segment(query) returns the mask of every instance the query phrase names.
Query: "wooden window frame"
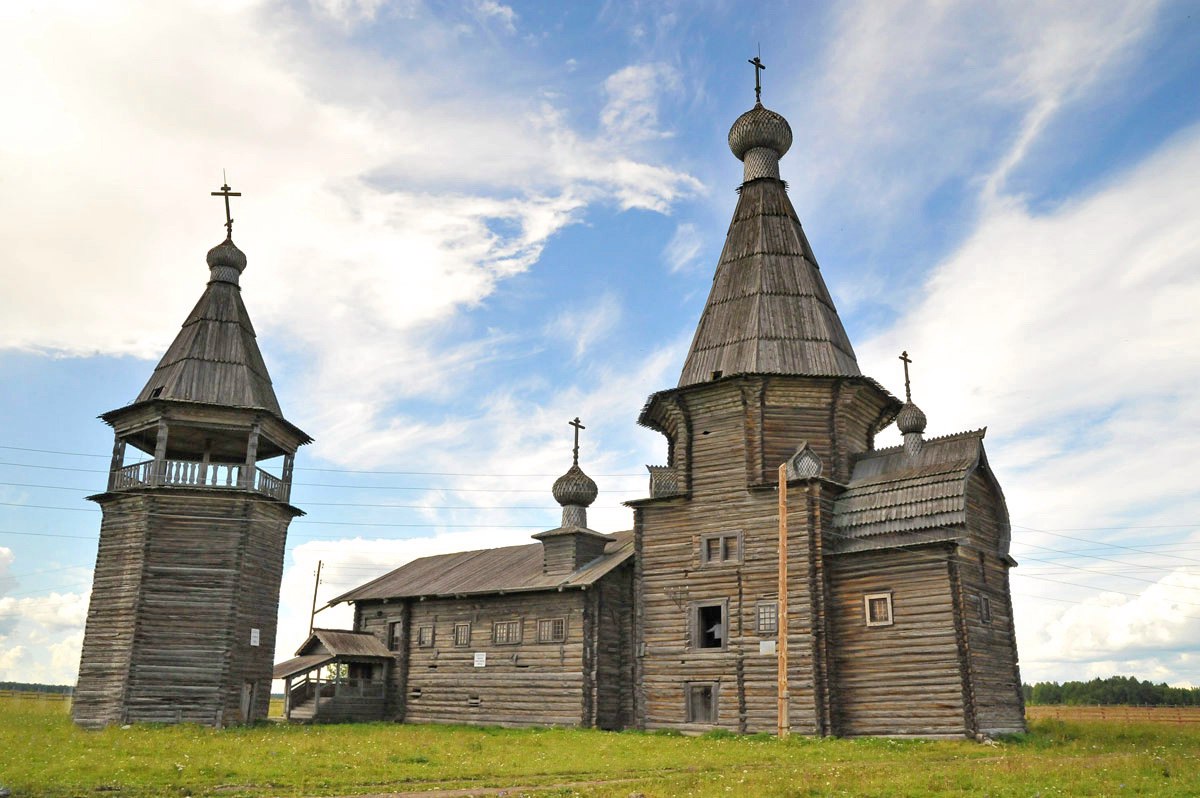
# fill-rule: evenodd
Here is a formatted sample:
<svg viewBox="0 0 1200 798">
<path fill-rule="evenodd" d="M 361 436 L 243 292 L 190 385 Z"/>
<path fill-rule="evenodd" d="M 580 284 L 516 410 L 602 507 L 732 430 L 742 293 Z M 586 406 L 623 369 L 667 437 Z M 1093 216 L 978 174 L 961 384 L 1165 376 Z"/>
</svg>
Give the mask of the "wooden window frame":
<svg viewBox="0 0 1200 798">
<path fill-rule="evenodd" d="M 517 645 L 522 642 L 523 632 L 523 626 L 522 619 L 517 619 L 499 620 L 493 622 L 492 641 L 493 645 Z M 508 628 L 515 626 L 516 632 L 514 639 L 499 640 L 498 632 L 501 626 Z M 505 638 L 509 637 L 506 633 Z"/>
<path fill-rule="evenodd" d="M 982 624 L 991 624 L 993 619 L 990 598 L 982 593 L 979 597 L 979 610 L 980 620 Z"/>
<path fill-rule="evenodd" d="M 540 643 L 557 643 L 564 642 L 567 637 L 567 622 L 566 617 L 561 617 L 541 618 L 537 620 L 537 641 Z M 556 635 L 554 631 L 556 624 L 561 626 L 559 633 Z M 544 635 L 543 630 L 548 627 L 549 632 Z"/>
<path fill-rule="evenodd" d="M 436 628 L 434 624 L 425 624 L 417 626 L 417 648 L 431 648 L 435 646 L 436 636 Z M 428 632 L 428 636 L 426 638 L 426 632 Z"/>
<path fill-rule="evenodd" d="M 894 614 L 893 595 L 891 591 L 864 594 L 864 618 L 866 627 L 882 627 L 894 625 Z M 871 602 L 880 599 L 886 600 L 887 615 L 886 619 L 873 621 L 871 618 Z"/>
<path fill-rule="evenodd" d="M 701 682 L 684 682 L 684 714 L 686 723 L 701 725 L 717 725 L 719 717 L 719 705 L 720 683 L 713 681 L 705 681 Z M 692 695 L 694 690 L 702 690 L 708 688 L 711 692 L 711 707 L 709 719 L 699 719 L 694 716 Z"/>
<path fill-rule="evenodd" d="M 701 567 L 717 567 L 741 564 L 743 557 L 743 536 L 741 531 L 729 532 L 707 533 L 700 536 L 699 557 Z M 709 555 L 709 541 L 717 541 L 723 555 L 718 559 L 712 559 Z M 732 538 L 734 542 L 732 553 L 727 555 L 728 550 L 724 541 Z"/>
<path fill-rule="evenodd" d="M 470 646 L 471 638 L 471 624 L 468 622 L 457 622 L 454 624 L 453 643 L 456 648 L 465 648 Z M 465 639 L 460 638 L 460 632 L 465 629 Z"/>
<path fill-rule="evenodd" d="M 691 602 L 688 609 L 688 648 L 693 651 L 726 651 L 729 647 L 730 632 L 729 615 L 729 598 L 721 598 L 720 599 L 702 600 Z M 707 646 L 701 645 L 703 634 L 700 622 L 700 616 L 701 610 L 710 607 L 719 607 L 721 612 L 722 635 L 720 646 Z"/>
<path fill-rule="evenodd" d="M 388 621 L 386 630 L 387 638 L 387 647 L 389 651 L 396 652 L 402 651 L 404 647 L 402 636 L 403 628 L 403 621 Z"/>
<path fill-rule="evenodd" d="M 756 633 L 760 636 L 773 636 L 778 634 L 779 626 L 779 603 L 775 600 L 766 600 L 755 603 L 755 623 Z M 764 625 L 764 610 L 768 611 L 770 623 Z"/>
</svg>

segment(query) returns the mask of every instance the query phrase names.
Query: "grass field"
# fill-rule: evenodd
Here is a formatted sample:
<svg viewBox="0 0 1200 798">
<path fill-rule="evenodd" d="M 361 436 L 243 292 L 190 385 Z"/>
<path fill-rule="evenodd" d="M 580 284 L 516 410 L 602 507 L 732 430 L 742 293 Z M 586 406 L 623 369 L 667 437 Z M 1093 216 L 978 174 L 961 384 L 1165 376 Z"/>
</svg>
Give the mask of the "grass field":
<svg viewBox="0 0 1200 798">
<path fill-rule="evenodd" d="M 509 796 L 807 796 L 830 795 L 879 796 L 1200 795 L 1200 724 L 1034 721 L 1029 734 L 985 746 L 965 741 L 847 740 L 720 735 L 691 738 L 672 735 L 547 729 L 515 730 L 375 724 L 309 727 L 274 724 L 217 730 L 188 726 L 142 726 L 85 733 L 70 724 L 66 701 L 0 696 L 0 780 L 16 798 L 31 796 L 341 796 L 460 789 L 483 796 L 505 787 Z"/>
</svg>

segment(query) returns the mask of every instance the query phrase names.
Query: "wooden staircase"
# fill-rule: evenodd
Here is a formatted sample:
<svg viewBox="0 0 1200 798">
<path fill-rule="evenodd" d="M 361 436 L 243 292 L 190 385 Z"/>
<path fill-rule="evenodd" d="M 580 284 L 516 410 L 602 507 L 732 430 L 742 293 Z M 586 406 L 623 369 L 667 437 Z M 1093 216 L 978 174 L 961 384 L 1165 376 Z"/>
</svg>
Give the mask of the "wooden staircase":
<svg viewBox="0 0 1200 798">
<path fill-rule="evenodd" d="M 315 697 L 292 707 L 290 713 L 289 720 L 293 722 L 310 723 L 313 721 L 317 710 L 317 701 Z"/>
</svg>

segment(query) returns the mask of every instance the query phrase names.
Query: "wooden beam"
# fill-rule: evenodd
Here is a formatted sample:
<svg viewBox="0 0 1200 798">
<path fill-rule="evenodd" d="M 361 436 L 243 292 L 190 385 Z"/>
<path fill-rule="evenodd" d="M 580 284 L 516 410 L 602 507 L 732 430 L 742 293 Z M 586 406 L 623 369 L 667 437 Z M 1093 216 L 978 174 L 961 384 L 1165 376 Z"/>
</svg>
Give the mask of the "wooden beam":
<svg viewBox="0 0 1200 798">
<path fill-rule="evenodd" d="M 790 729 L 789 716 L 788 639 L 788 527 L 787 523 L 788 503 L 787 491 L 788 491 L 786 463 L 781 463 L 778 469 L 778 507 L 779 529 L 778 598 L 777 645 L 777 732 L 780 737 L 787 737 Z"/>
</svg>

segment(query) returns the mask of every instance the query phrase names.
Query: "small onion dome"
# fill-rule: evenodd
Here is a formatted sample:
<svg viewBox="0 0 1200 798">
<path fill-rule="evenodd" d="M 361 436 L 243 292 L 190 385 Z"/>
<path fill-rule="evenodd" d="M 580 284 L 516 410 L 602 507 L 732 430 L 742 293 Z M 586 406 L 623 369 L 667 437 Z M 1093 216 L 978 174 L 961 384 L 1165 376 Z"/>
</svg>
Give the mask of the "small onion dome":
<svg viewBox="0 0 1200 798">
<path fill-rule="evenodd" d="M 206 258 L 209 269 L 228 268 L 236 270 L 240 274 L 247 266 L 247 257 L 233 242 L 229 237 L 222 242 L 208 251 Z"/>
<path fill-rule="evenodd" d="M 747 153 L 756 148 L 766 148 L 775 152 L 781 158 L 789 149 L 793 140 L 792 132 L 789 124 L 783 116 L 757 103 L 754 107 L 737 118 L 730 129 L 728 140 L 731 151 L 740 160 L 744 160 Z"/>
<path fill-rule="evenodd" d="M 920 408 L 910 401 L 904 403 L 899 412 L 896 419 L 897 426 L 901 433 L 907 434 L 912 433 L 923 433 L 926 427 L 927 419 L 925 414 Z"/>
<path fill-rule="evenodd" d="M 552 490 L 555 500 L 564 507 L 570 505 L 587 507 L 594 502 L 598 494 L 598 488 L 595 482 L 589 477 L 575 464 L 562 476 L 555 481 Z"/>
</svg>

